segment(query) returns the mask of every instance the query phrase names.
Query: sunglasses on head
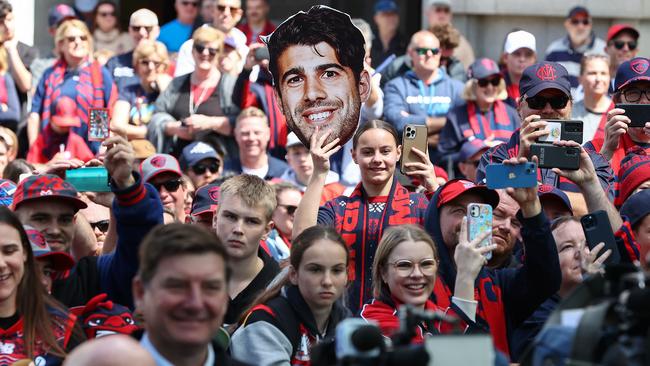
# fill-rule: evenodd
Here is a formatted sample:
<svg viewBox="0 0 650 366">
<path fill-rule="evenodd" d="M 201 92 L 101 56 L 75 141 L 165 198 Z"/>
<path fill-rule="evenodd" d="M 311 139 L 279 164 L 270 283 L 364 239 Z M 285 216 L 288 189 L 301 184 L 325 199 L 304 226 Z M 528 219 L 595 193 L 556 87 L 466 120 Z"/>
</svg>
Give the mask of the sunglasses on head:
<svg viewBox="0 0 650 366">
<path fill-rule="evenodd" d="M 198 2 L 188 1 L 183 1 L 180 3 L 184 6 L 189 6 L 198 7 Z"/>
<path fill-rule="evenodd" d="M 617 50 L 622 50 L 627 44 L 628 49 L 631 50 L 635 50 L 637 47 L 637 42 L 635 41 L 629 41 L 615 40 L 611 42 Z"/>
<path fill-rule="evenodd" d="M 418 53 L 417 54 L 422 56 L 427 55 L 428 52 L 430 51 L 432 55 L 437 55 L 440 51 L 440 49 L 438 48 L 417 48 L 414 50 Z"/>
<path fill-rule="evenodd" d="M 591 21 L 588 19 L 571 19 L 571 21 L 570 21 L 572 25 L 576 26 L 580 24 L 584 25 L 585 26 L 589 25 Z"/>
<path fill-rule="evenodd" d="M 203 54 L 204 50 L 206 50 L 207 49 L 210 56 L 215 56 L 218 52 L 219 50 L 216 48 L 207 47 L 207 46 L 199 44 L 194 44 L 193 49 L 200 54 Z"/>
<path fill-rule="evenodd" d="M 71 43 L 76 41 L 78 39 L 81 41 L 86 41 L 88 40 L 88 36 L 84 35 L 80 35 L 76 36 L 69 36 L 65 37 L 66 40 Z"/>
<path fill-rule="evenodd" d="M 131 28 L 130 29 L 135 32 L 140 32 L 140 30 L 144 28 L 145 29 L 147 33 L 151 33 L 154 27 L 155 26 L 141 26 L 133 25 L 129 27 Z"/>
<path fill-rule="evenodd" d="M 500 83 L 501 82 L 501 78 L 500 77 L 496 77 L 494 78 L 490 78 L 480 79 L 479 78 L 477 82 L 480 87 L 487 87 L 489 83 L 490 84 L 493 86 L 497 87 Z"/>
<path fill-rule="evenodd" d="M 550 98 L 547 98 L 539 96 L 525 98 L 529 108 L 534 109 L 540 110 L 545 108 L 547 104 L 550 104 L 553 109 L 562 109 L 566 107 L 569 101 L 569 96 L 558 96 Z"/>
<path fill-rule="evenodd" d="M 182 180 L 179 178 L 159 183 L 151 183 L 157 191 L 160 191 L 161 187 L 163 187 L 169 192 L 175 192 L 179 189 L 182 184 Z"/>
<path fill-rule="evenodd" d="M 108 231 L 110 221 L 108 220 L 101 220 L 93 223 L 89 223 L 91 227 L 94 230 L 96 228 L 100 230 L 100 231 L 104 233 Z"/>
<path fill-rule="evenodd" d="M 192 166 L 192 171 L 197 175 L 203 175 L 208 170 L 213 174 L 217 173 L 221 164 L 217 161 L 213 161 L 215 162 L 206 163 L 202 163 Z"/>
<path fill-rule="evenodd" d="M 219 5 L 217 5 L 216 8 L 217 8 L 219 12 L 225 12 L 227 8 L 231 13 L 236 12 L 240 10 L 240 8 L 231 6 Z"/>
<path fill-rule="evenodd" d="M 297 206 L 291 205 L 284 205 L 278 204 L 279 207 L 284 207 L 288 214 L 290 215 L 294 215 L 296 210 L 297 210 Z"/>
</svg>

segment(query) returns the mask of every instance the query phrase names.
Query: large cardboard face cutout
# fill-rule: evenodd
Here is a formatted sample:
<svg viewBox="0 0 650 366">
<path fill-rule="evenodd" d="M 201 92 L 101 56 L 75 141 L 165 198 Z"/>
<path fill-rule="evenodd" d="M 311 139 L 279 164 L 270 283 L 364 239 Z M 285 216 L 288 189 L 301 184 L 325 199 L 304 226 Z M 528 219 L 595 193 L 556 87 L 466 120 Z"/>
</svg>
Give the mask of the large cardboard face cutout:
<svg viewBox="0 0 650 366">
<path fill-rule="evenodd" d="M 294 132 L 305 146 L 309 146 L 311 138 L 318 128 L 319 136 L 328 131 L 331 133 L 326 143 L 338 137 L 341 145 L 346 143 L 357 129 L 361 105 L 368 97 L 370 90 L 370 77 L 363 64 L 365 52 L 363 35 L 352 23 L 349 15 L 325 6 L 314 6 L 306 12 L 299 12 L 280 24 L 275 31 L 264 39 L 268 47 L 270 56 L 269 68 L 273 76 L 275 92 L 280 101 L 282 110 L 290 130 Z"/>
</svg>

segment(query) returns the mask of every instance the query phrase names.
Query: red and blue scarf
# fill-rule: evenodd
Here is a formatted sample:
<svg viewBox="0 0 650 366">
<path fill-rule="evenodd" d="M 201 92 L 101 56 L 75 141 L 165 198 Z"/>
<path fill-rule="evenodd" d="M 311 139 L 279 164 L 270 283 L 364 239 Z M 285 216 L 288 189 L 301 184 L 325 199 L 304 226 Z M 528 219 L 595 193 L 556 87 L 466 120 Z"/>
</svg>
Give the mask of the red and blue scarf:
<svg viewBox="0 0 650 366">
<path fill-rule="evenodd" d="M 467 102 L 467 113 L 471 130 L 464 130 L 463 133 L 465 138 L 475 135 L 483 135 L 482 140 L 491 140 L 491 137 L 498 140 L 507 141 L 518 126 L 509 119 L 505 103 L 500 100 L 496 100 L 491 108 L 494 112 L 495 128 L 491 128 L 491 122 L 480 110 L 477 114 L 477 106 L 475 102 Z"/>
</svg>

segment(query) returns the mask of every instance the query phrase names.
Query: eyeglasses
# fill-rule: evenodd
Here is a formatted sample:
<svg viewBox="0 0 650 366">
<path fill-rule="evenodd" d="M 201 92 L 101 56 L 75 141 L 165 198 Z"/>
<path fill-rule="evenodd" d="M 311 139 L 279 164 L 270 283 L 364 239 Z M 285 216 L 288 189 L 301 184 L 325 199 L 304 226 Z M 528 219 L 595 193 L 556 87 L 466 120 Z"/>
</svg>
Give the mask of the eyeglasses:
<svg viewBox="0 0 650 366">
<path fill-rule="evenodd" d="M 437 268 L 437 264 L 436 260 L 432 258 L 427 258 L 429 259 L 424 259 L 418 263 L 415 263 L 409 260 L 398 260 L 394 262 L 388 264 L 394 267 L 400 277 L 407 277 L 411 275 L 414 271 L 416 266 L 418 266 L 422 274 L 426 276 L 431 276 L 435 274 Z"/>
<path fill-rule="evenodd" d="M 101 17 L 111 17 L 115 16 L 115 12 L 98 12 L 97 14 Z"/>
<path fill-rule="evenodd" d="M 108 230 L 110 221 L 108 220 L 101 220 L 93 223 L 89 223 L 92 229 L 98 228 L 101 232 L 105 233 Z"/>
<path fill-rule="evenodd" d="M 276 206 L 280 207 L 284 207 L 287 212 L 287 214 L 292 215 L 294 215 L 296 210 L 297 210 L 297 206 L 293 205 L 285 205 L 279 204 Z"/>
<path fill-rule="evenodd" d="M 495 87 L 496 87 L 500 84 L 501 80 L 501 78 L 500 77 L 497 77 L 493 78 L 479 79 L 478 82 L 477 82 L 480 87 L 487 87 L 489 83 L 490 84 Z"/>
<path fill-rule="evenodd" d="M 621 50 L 627 45 L 629 50 L 635 50 L 637 47 L 637 42 L 635 41 L 629 41 L 615 40 L 609 43 L 614 45 L 614 46 L 617 50 Z"/>
<path fill-rule="evenodd" d="M 144 66 L 148 66 L 152 63 L 153 63 L 155 68 L 157 68 L 163 64 L 162 62 L 158 61 L 151 60 L 145 59 L 141 59 L 140 58 L 139 63 Z"/>
<path fill-rule="evenodd" d="M 84 42 L 88 40 L 88 36 L 84 35 L 80 35 L 76 36 L 68 36 L 64 38 L 70 43 L 75 42 L 78 38 L 80 41 L 84 41 Z"/>
<path fill-rule="evenodd" d="M 241 8 L 230 6 L 221 5 L 217 5 L 216 8 L 217 8 L 219 12 L 225 12 L 226 8 L 227 9 L 232 13 L 237 12 L 242 9 Z"/>
<path fill-rule="evenodd" d="M 642 89 L 634 88 L 629 88 L 622 91 L 622 93 L 627 101 L 625 102 L 635 103 L 640 101 L 641 99 L 642 94 L 645 94 L 646 99 L 650 101 L 650 89 L 640 90 Z"/>
<path fill-rule="evenodd" d="M 192 171 L 197 175 L 203 175 L 208 170 L 213 174 L 217 173 L 219 169 L 220 165 L 220 163 L 216 161 L 207 164 L 203 164 L 203 163 L 192 166 Z"/>
<path fill-rule="evenodd" d="M 188 1 L 183 1 L 180 3 L 184 6 L 191 6 L 196 8 L 197 6 L 198 8 L 198 2 Z"/>
<path fill-rule="evenodd" d="M 570 21 L 572 25 L 576 26 L 580 24 L 584 25 L 585 26 L 589 25 L 592 22 L 588 19 L 571 19 Z"/>
<path fill-rule="evenodd" d="M 151 33 L 154 27 L 155 26 L 141 26 L 133 25 L 129 27 L 131 28 L 130 29 L 135 32 L 139 32 L 142 30 L 140 29 L 145 29 L 147 33 Z"/>
<path fill-rule="evenodd" d="M 208 47 L 204 45 L 198 44 L 194 44 L 193 49 L 200 54 L 203 54 L 204 50 L 206 50 L 207 49 L 210 56 L 215 56 L 219 51 L 219 49 L 215 48 Z"/>
<path fill-rule="evenodd" d="M 532 97 L 526 98 L 526 102 L 531 109 L 535 109 L 540 110 L 545 108 L 548 102 L 553 109 L 562 109 L 566 107 L 569 101 L 569 96 L 558 96 L 551 98 L 547 98 L 539 96 Z"/>
<path fill-rule="evenodd" d="M 160 191 L 161 187 L 164 187 L 167 191 L 171 193 L 175 192 L 179 189 L 182 184 L 182 180 L 179 178 L 180 179 L 175 179 L 167 181 L 160 183 L 151 183 L 156 190 Z"/>
<path fill-rule="evenodd" d="M 427 55 L 428 52 L 430 51 L 432 55 L 437 55 L 440 51 L 440 49 L 438 48 L 416 48 L 415 51 L 416 51 L 418 55 L 422 56 Z"/>
</svg>

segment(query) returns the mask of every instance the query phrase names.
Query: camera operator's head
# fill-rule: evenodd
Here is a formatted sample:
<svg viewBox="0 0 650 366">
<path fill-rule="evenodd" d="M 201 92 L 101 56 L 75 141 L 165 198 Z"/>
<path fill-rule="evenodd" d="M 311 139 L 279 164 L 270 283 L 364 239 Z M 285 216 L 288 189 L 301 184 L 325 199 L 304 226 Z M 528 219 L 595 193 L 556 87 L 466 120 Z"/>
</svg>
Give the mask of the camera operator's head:
<svg viewBox="0 0 650 366">
<path fill-rule="evenodd" d="M 581 283 L 583 279 L 581 262 L 586 240 L 580 221 L 576 216 L 563 216 L 554 220 L 551 226 L 552 234 L 556 243 L 560 266 L 562 273 L 562 282 L 558 293 L 563 297 L 572 291 L 575 287 Z"/>
<path fill-rule="evenodd" d="M 615 92 L 613 99 L 615 103 L 632 104 L 650 104 L 650 59 L 643 57 L 636 57 L 628 61 L 623 62 L 619 67 L 616 74 L 615 83 Z M 650 136 L 646 135 L 643 128 L 639 127 L 630 127 L 627 132 L 634 142 L 646 142 L 650 141 Z"/>
<path fill-rule="evenodd" d="M 438 265 L 438 256 L 436 247 L 431 238 L 424 230 L 417 226 L 411 225 L 402 225 L 389 228 L 384 234 L 377 249 L 373 264 L 373 297 L 388 299 L 393 297 L 402 303 L 417 306 L 424 306 L 433 291 Z"/>
<path fill-rule="evenodd" d="M 650 268 L 649 263 L 650 257 L 650 189 L 646 189 L 634 194 L 628 198 L 621 208 L 621 215 L 625 216 L 630 222 L 636 240 L 640 248 L 640 257 L 642 266 L 648 271 Z"/>
<path fill-rule="evenodd" d="M 531 65 L 524 70 L 519 86 L 521 96 L 519 100 L 518 109 L 519 115 L 522 121 L 527 117 L 531 115 L 538 115 L 542 118 L 553 119 L 569 119 L 572 111 L 571 86 L 567 70 L 559 63 L 545 61 Z"/>
</svg>

